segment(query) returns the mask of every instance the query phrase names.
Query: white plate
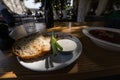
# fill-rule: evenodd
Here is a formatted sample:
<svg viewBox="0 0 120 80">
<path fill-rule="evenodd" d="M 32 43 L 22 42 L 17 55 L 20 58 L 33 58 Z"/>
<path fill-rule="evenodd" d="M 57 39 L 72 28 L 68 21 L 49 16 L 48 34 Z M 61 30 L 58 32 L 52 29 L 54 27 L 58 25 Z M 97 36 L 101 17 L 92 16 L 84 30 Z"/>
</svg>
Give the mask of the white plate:
<svg viewBox="0 0 120 80">
<path fill-rule="evenodd" d="M 88 37 L 97 45 L 105 49 L 115 51 L 120 51 L 120 44 L 113 43 L 100 39 L 93 36 L 89 33 L 91 30 L 104 30 L 118 33 L 119 35 L 120 33 L 120 29 L 109 28 L 103 27 L 89 27 L 91 28 L 86 28 L 82 30 L 84 34 Z"/>
<path fill-rule="evenodd" d="M 21 60 L 17 57 L 17 59 L 22 66 L 24 66 L 24 67 L 34 71 L 51 71 L 60 69 L 65 67 L 69 65 L 75 61 L 77 59 L 79 59 L 77 58 L 81 55 L 82 49 L 82 44 L 79 40 L 79 39 L 75 37 L 65 33 L 56 33 L 54 34 L 59 34 L 59 35 L 62 39 L 64 35 L 64 38 L 70 39 L 76 42 L 77 44 L 77 48 L 72 52 L 73 53 L 68 55 L 60 54 L 62 53 L 58 52 L 57 56 L 53 56 L 52 54 L 37 61 L 31 62 L 25 62 Z"/>
</svg>

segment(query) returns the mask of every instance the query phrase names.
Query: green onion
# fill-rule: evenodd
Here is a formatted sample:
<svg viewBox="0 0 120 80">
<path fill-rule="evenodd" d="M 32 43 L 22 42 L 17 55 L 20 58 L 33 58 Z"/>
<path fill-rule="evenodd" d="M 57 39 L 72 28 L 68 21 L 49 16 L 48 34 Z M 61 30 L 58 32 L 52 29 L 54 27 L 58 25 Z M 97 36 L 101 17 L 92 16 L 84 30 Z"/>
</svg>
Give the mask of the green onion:
<svg viewBox="0 0 120 80">
<path fill-rule="evenodd" d="M 52 47 L 53 55 L 56 56 L 57 54 L 58 48 L 61 52 L 63 49 L 57 42 L 57 41 L 54 36 L 54 32 L 52 32 L 51 41 L 52 41 L 51 44 L 52 42 Z"/>
</svg>

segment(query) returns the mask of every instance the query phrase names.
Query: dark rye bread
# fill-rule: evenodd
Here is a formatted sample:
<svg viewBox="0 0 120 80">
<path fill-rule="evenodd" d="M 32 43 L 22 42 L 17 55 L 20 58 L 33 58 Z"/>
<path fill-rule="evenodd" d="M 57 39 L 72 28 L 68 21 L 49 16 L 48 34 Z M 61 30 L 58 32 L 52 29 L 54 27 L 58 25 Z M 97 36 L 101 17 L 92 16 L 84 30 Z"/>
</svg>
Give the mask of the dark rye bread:
<svg viewBox="0 0 120 80">
<path fill-rule="evenodd" d="M 51 49 L 51 42 L 50 44 L 51 40 L 51 37 L 47 35 L 44 35 L 40 33 L 37 33 L 30 35 L 26 37 L 20 39 L 15 42 L 13 46 L 13 53 L 22 59 L 31 59 L 41 57 L 46 54 L 50 53 Z"/>
</svg>

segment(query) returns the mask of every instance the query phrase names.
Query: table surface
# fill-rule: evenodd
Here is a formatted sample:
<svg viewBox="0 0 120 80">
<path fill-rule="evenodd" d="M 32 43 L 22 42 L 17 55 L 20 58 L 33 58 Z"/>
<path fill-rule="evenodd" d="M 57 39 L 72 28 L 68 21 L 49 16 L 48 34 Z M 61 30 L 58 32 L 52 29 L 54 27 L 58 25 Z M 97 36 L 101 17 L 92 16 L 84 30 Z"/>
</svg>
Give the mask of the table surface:
<svg viewBox="0 0 120 80">
<path fill-rule="evenodd" d="M 96 26 L 101 27 L 103 27 L 104 22 L 89 22 L 85 23 L 69 22 L 55 22 L 54 28 L 46 29 L 46 31 L 56 31 L 70 33 L 78 38 L 82 42 L 83 48 L 82 54 L 80 56 L 74 63 L 62 69 L 56 71 L 44 72 L 38 72 L 29 70 L 25 68 L 21 65 L 19 63 L 16 58 L 10 51 L 0 52 L 0 79 L 5 78 L 6 78 L 9 80 L 9 78 L 20 79 L 25 79 L 31 80 L 35 79 L 37 80 L 38 77 L 38 79 L 51 80 L 56 80 L 60 79 L 67 80 L 65 79 L 69 80 L 74 79 L 74 80 L 78 79 L 80 80 L 84 79 L 88 79 L 100 77 L 115 75 L 120 74 L 120 53 L 118 52 L 109 51 L 97 46 L 87 37 L 82 33 L 82 29 L 84 28 Z M 23 27 L 19 26 L 21 27 L 16 27 L 13 33 L 12 37 L 18 39 L 22 37 L 27 35 Z"/>
</svg>

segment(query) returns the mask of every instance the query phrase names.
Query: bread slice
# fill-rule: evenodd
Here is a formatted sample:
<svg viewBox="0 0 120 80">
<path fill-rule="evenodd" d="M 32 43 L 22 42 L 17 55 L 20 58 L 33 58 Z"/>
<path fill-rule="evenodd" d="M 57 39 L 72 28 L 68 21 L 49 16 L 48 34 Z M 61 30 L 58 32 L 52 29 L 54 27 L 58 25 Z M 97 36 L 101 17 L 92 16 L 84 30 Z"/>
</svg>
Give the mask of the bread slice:
<svg viewBox="0 0 120 80">
<path fill-rule="evenodd" d="M 23 59 L 30 59 L 34 58 L 41 57 L 46 54 L 50 53 L 51 49 L 51 37 L 46 35 L 43 35 L 39 33 L 35 33 L 37 34 L 33 34 L 26 37 L 20 39 L 15 42 L 13 46 L 13 53 L 19 57 Z"/>
</svg>

